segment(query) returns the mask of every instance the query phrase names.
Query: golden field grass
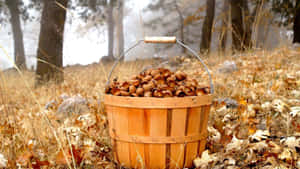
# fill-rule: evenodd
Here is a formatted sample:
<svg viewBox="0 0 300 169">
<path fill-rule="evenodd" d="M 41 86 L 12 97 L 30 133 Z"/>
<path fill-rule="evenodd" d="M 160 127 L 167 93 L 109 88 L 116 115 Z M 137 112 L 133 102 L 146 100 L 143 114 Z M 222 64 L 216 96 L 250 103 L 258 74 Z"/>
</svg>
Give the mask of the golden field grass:
<svg viewBox="0 0 300 169">
<path fill-rule="evenodd" d="M 5 166 L 14 169 L 15 165 L 30 168 L 114 168 L 115 166 L 112 162 L 111 151 L 107 129 L 107 123 L 102 104 L 105 85 L 111 64 L 104 65 L 100 63 L 87 66 L 72 66 L 64 69 L 65 80 L 61 85 L 50 84 L 34 89 L 34 72 L 24 72 L 20 74 L 16 72 L 0 72 L 0 81 L 0 152 L 7 161 Z M 208 167 L 217 166 L 218 162 L 222 162 L 224 156 L 235 160 L 234 166 L 249 168 L 248 164 L 254 163 L 258 166 L 265 166 L 260 157 L 254 156 L 249 159 L 241 160 L 229 150 L 227 145 L 235 144 L 234 139 L 246 141 L 259 130 L 269 131 L 270 140 L 284 151 L 286 146 L 279 140 L 281 136 L 298 138 L 300 131 L 300 126 L 297 122 L 300 117 L 300 112 L 294 116 L 289 115 L 294 107 L 300 107 L 299 93 L 300 87 L 300 52 L 287 48 L 281 48 L 273 51 L 253 51 L 231 56 L 219 56 L 215 54 L 204 58 L 212 74 L 215 87 L 214 99 L 231 98 L 239 104 L 238 108 L 226 108 L 225 102 L 215 103 L 211 110 L 209 125 L 211 127 L 207 147 L 213 160 L 208 162 L 202 159 L 200 167 Z M 84 115 L 76 114 L 69 116 L 60 123 L 56 113 L 58 106 L 63 102 L 62 95 L 74 96 L 79 95 L 88 100 L 89 112 Z M 125 79 L 141 71 L 143 67 L 151 64 L 156 65 L 156 61 L 150 60 L 121 63 L 114 72 L 114 76 Z M 190 58 L 186 59 L 178 58 L 181 64 L 179 68 L 204 84 L 208 84 L 208 78 L 200 63 Z M 273 150 L 267 148 L 263 153 L 268 155 L 262 159 L 275 158 L 274 165 L 295 167 L 300 164 L 300 155 L 297 149 L 289 156 L 280 158 L 280 151 L 275 157 Z M 235 61 L 238 70 L 231 73 L 220 73 L 218 69 L 225 60 Z M 56 101 L 47 111 L 44 106 L 51 101 Z M 251 148 L 251 142 L 247 145 L 239 145 L 240 147 L 247 146 Z M 215 138 L 216 132 L 220 134 L 220 138 Z M 225 116 L 231 120 L 226 122 Z M 214 133 L 211 128 L 216 129 Z"/>
</svg>

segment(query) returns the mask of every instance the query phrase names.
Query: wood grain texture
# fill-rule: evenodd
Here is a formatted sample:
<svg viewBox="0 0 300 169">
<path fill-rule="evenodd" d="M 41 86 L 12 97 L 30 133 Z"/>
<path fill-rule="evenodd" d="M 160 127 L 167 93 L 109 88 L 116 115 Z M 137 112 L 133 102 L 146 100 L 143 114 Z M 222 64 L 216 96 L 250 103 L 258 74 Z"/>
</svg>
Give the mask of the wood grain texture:
<svg viewBox="0 0 300 169">
<path fill-rule="evenodd" d="M 141 109 L 128 108 L 128 134 L 134 136 L 143 136 L 147 135 L 146 131 L 145 130 L 145 120 L 144 111 L 145 110 Z M 130 153 L 131 167 L 134 168 L 144 168 L 145 166 L 145 144 L 139 143 L 129 143 Z"/>
<path fill-rule="evenodd" d="M 108 105 L 122 107 L 135 108 L 148 109 L 159 109 L 163 108 L 167 109 L 168 108 L 173 109 L 175 108 L 198 107 L 206 105 L 210 105 L 212 101 L 212 95 L 197 96 L 185 97 L 160 98 L 139 97 L 127 97 L 121 96 L 105 95 L 105 104 Z"/>
<path fill-rule="evenodd" d="M 149 135 L 154 137 L 158 136 L 162 136 L 166 137 L 167 135 L 167 109 L 148 109 L 144 111 L 146 111 L 149 122 L 148 121 L 149 128 L 148 126 L 149 131 Z M 149 150 L 148 148 L 149 157 L 148 155 L 149 160 L 149 164 L 148 164 L 147 168 L 151 168 L 162 169 L 166 168 L 166 144 L 149 144 Z"/>
<path fill-rule="evenodd" d="M 144 37 L 144 42 L 147 43 L 176 43 L 176 37 L 172 37 L 162 36 L 160 37 Z"/>
<path fill-rule="evenodd" d="M 118 164 L 119 162 L 117 156 L 117 151 L 116 142 L 114 138 L 112 137 L 116 134 L 115 131 L 116 131 L 115 128 L 115 120 L 114 116 L 115 112 L 115 108 L 114 106 L 110 106 L 106 105 L 105 108 L 105 112 L 106 110 L 108 120 L 109 128 L 109 133 L 111 137 L 112 135 L 111 140 L 112 148 L 114 159 Z"/>
<path fill-rule="evenodd" d="M 117 107 L 115 109 L 114 116 L 116 123 L 114 126 L 115 126 L 115 129 L 116 135 L 124 134 L 128 135 L 128 110 L 127 108 Z M 130 167 L 129 145 L 127 142 L 116 140 L 116 148 L 117 148 L 116 152 L 117 158 L 119 162 L 122 166 Z"/>
<path fill-rule="evenodd" d="M 187 110 L 186 108 L 181 108 L 183 109 L 173 109 L 172 112 L 171 132 L 170 136 L 178 136 L 182 137 L 185 136 L 185 128 L 186 124 Z M 171 144 L 170 147 L 170 168 L 183 168 L 184 154 L 184 145 L 183 143 L 181 144 Z"/>
<path fill-rule="evenodd" d="M 187 124 L 187 131 L 186 135 L 193 135 L 199 133 L 199 125 L 201 121 L 200 120 L 201 112 L 201 108 L 190 108 L 188 112 L 189 114 L 189 116 Z M 200 141 L 195 142 L 186 144 L 185 162 L 184 167 L 191 168 L 192 166 L 192 161 L 197 157 L 198 149 L 198 143 Z"/>
</svg>

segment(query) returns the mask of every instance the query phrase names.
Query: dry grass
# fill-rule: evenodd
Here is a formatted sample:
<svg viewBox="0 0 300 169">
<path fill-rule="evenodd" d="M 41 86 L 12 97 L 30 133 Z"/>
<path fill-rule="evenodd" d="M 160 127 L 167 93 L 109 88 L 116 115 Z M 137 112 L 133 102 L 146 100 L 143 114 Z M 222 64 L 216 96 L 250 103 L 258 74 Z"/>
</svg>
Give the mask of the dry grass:
<svg viewBox="0 0 300 169">
<path fill-rule="evenodd" d="M 111 162 L 111 157 L 108 138 L 106 130 L 106 120 L 102 110 L 101 103 L 103 96 L 104 88 L 111 65 L 93 64 L 95 65 L 69 67 L 65 69 L 65 81 L 60 85 L 51 84 L 35 89 L 34 86 L 34 72 L 24 72 L 24 74 L 0 72 L 0 111 L 2 115 L 0 118 L 0 137 L 1 153 L 9 160 L 8 167 L 13 167 L 15 162 L 25 167 L 33 167 L 40 166 L 57 168 L 61 167 L 70 168 L 94 167 L 99 168 L 103 167 L 113 168 L 114 166 Z M 216 88 L 215 98 L 232 98 L 240 102 L 246 102 L 247 105 L 261 105 L 268 101 L 271 102 L 275 99 L 280 99 L 291 106 L 299 106 L 299 98 L 295 98 L 290 91 L 299 90 L 299 78 L 300 74 L 299 55 L 296 51 L 290 50 L 286 48 L 282 48 L 271 52 L 261 51 L 245 53 L 238 56 L 222 56 L 213 55 L 209 58 L 205 60 L 213 74 L 214 83 Z M 63 123 L 58 123 L 55 112 L 58 106 L 62 101 L 61 97 L 62 93 L 71 96 L 79 94 L 88 100 L 92 115 L 96 122 L 87 126 L 79 122 L 76 115 Z M 115 71 L 115 76 L 125 79 L 138 72 L 145 66 L 154 63 L 151 61 L 136 61 L 121 64 Z M 199 63 L 189 59 L 184 59 L 181 69 L 197 79 L 201 82 L 208 83 L 206 74 Z M 217 73 L 220 66 L 225 60 L 235 60 L 239 70 L 229 74 Z M 219 119 L 213 116 L 216 116 L 218 105 L 212 109 L 210 124 L 214 125 Z M 44 107 L 51 100 L 58 102 L 51 109 L 46 111 Z M 249 127 L 246 133 L 238 133 L 242 130 L 237 130 L 235 134 L 241 137 L 245 137 L 251 134 Z M 286 134 L 286 128 L 279 128 L 272 134 Z M 287 81 L 288 76 L 296 77 L 296 86 Z M 80 129 L 80 136 L 76 137 L 77 132 L 69 131 Z M 260 114 L 264 115 L 265 111 L 261 111 Z M 75 144 L 72 148 L 71 144 Z"/>
</svg>

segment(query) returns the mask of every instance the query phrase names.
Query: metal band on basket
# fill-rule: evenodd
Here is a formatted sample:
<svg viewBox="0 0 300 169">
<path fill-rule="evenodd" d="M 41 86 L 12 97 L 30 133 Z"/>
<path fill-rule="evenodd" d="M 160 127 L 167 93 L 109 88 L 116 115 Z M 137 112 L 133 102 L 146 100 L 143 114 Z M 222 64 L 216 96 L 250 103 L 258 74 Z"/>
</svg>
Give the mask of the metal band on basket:
<svg viewBox="0 0 300 169">
<path fill-rule="evenodd" d="M 110 133 L 112 139 L 119 141 L 134 143 L 138 143 L 157 144 L 181 144 L 185 143 L 194 142 L 200 141 L 206 139 L 208 135 L 207 131 L 205 132 L 200 134 L 187 136 L 178 136 L 174 137 L 170 136 L 161 137 L 149 136 L 139 136 L 121 135 L 118 136 L 114 133 Z"/>
</svg>

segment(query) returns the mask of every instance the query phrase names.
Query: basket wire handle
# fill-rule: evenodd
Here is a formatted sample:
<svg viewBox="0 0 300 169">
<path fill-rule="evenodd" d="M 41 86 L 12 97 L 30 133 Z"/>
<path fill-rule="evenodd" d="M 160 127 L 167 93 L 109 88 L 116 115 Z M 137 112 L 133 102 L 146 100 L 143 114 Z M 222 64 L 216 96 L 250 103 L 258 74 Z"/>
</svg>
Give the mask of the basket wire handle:
<svg viewBox="0 0 300 169">
<path fill-rule="evenodd" d="M 142 40 L 138 40 L 134 45 L 129 48 L 123 53 L 120 56 L 114 63 L 109 73 L 108 78 L 106 84 L 108 86 L 110 82 L 110 79 L 112 75 L 113 71 L 122 58 L 130 51 L 134 48 L 142 43 L 142 42 L 147 43 L 176 43 L 185 48 L 189 51 L 194 55 L 195 55 L 198 60 L 200 61 L 203 66 L 205 70 L 208 74 L 210 83 L 210 91 L 212 95 L 214 92 L 214 87 L 211 74 L 210 73 L 208 68 L 204 62 L 198 54 L 188 46 L 184 44 L 180 41 L 175 38 L 177 37 L 146 37 Z"/>
</svg>

